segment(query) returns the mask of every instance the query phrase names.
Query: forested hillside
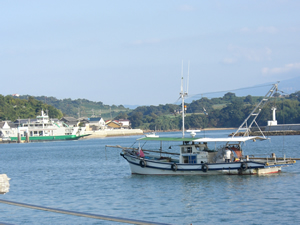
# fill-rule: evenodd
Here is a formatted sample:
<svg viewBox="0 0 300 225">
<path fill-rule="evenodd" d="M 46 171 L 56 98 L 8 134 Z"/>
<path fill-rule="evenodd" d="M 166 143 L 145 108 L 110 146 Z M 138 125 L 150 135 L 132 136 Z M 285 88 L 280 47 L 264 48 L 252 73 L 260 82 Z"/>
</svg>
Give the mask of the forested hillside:
<svg viewBox="0 0 300 225">
<path fill-rule="evenodd" d="M 39 101 L 32 97 L 28 97 L 28 99 L 22 99 L 14 98 L 11 96 L 6 96 L 0 95 L 0 120 L 9 120 L 13 121 L 19 118 L 36 118 L 36 116 L 41 114 L 42 109 L 49 112 L 48 113 L 50 118 L 61 118 L 64 114 L 59 110 L 52 106 Z"/>
<path fill-rule="evenodd" d="M 118 106 L 114 105 L 111 106 L 103 104 L 102 102 L 98 102 L 90 101 L 86 99 L 79 99 L 73 100 L 69 98 L 67 99 L 58 99 L 54 97 L 39 96 L 35 96 L 34 98 L 47 104 L 51 105 L 60 110 L 66 116 L 71 116 L 76 118 L 81 117 L 102 117 L 105 119 L 110 119 L 116 117 L 120 112 L 124 112 L 128 113 L 132 110 L 126 108 L 122 105 Z M 26 95 L 23 95 L 18 98 L 22 99 L 26 99 L 30 96 Z"/>
<path fill-rule="evenodd" d="M 261 97 L 253 97 L 249 95 L 245 97 L 236 97 L 234 93 L 227 93 L 221 98 L 214 98 L 210 99 L 206 98 L 202 98 L 187 105 L 187 110 L 185 120 L 185 129 L 196 128 L 212 128 L 217 127 L 221 128 L 238 127 L 250 113 L 258 102 L 263 98 Z M 182 125 L 181 115 L 179 112 L 182 106 L 166 104 L 168 105 L 150 106 L 141 106 L 132 111 L 128 116 L 133 128 L 165 130 L 181 129 Z M 277 109 L 276 114 L 278 123 L 281 124 L 285 123 L 289 124 L 294 123 L 300 123 L 300 92 L 297 92 L 288 96 L 280 96 L 273 98 L 267 103 L 262 112 L 257 119 L 260 126 L 264 126 L 267 125 L 267 121 L 272 119 L 272 113 L 271 109 L 274 105 Z"/>
<path fill-rule="evenodd" d="M 75 100 L 67 99 L 59 100 L 53 97 L 47 97 L 43 96 L 39 97 L 22 96 L 18 98 L 10 96 L 5 97 L 0 95 L 0 121 L 5 119 L 14 120 L 18 118 L 34 118 L 40 113 L 41 109 L 48 110 L 51 118 L 60 118 L 64 115 L 78 118 L 78 116 L 85 117 L 100 116 L 106 119 L 130 119 L 132 128 L 140 128 L 146 130 L 180 130 L 182 125 L 181 112 L 181 105 L 170 104 L 155 106 L 140 106 L 133 110 L 128 109 L 122 106 L 109 105 L 105 105 L 101 102 L 95 102 L 84 99 L 79 99 Z M 249 95 L 245 97 L 238 97 L 233 93 L 228 92 L 223 97 L 210 99 L 204 98 L 186 104 L 187 108 L 185 122 L 185 129 L 196 128 L 212 128 L 217 127 L 221 128 L 238 127 L 262 98 Z M 274 105 L 277 109 L 276 116 L 279 124 L 287 123 L 285 124 L 300 123 L 300 90 L 288 96 L 280 96 L 270 99 L 257 119 L 260 126 L 265 126 L 268 120 L 272 120 L 272 113 L 271 109 Z"/>
</svg>

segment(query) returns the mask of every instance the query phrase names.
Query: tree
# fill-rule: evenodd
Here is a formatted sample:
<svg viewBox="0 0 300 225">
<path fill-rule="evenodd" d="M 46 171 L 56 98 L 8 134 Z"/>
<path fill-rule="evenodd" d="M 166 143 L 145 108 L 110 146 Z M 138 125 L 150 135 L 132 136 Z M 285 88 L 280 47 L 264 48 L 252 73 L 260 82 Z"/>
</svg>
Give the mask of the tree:
<svg viewBox="0 0 300 225">
<path fill-rule="evenodd" d="M 115 120 L 122 119 L 127 119 L 128 117 L 128 115 L 124 112 L 119 112 L 119 114 L 114 118 Z"/>
<path fill-rule="evenodd" d="M 253 103 L 252 96 L 251 95 L 247 95 L 244 100 L 245 103 L 248 103 L 252 105 Z"/>
<path fill-rule="evenodd" d="M 227 93 L 223 96 L 223 100 L 230 101 L 232 101 L 235 97 L 236 99 L 236 95 L 233 93 L 229 92 Z"/>
</svg>

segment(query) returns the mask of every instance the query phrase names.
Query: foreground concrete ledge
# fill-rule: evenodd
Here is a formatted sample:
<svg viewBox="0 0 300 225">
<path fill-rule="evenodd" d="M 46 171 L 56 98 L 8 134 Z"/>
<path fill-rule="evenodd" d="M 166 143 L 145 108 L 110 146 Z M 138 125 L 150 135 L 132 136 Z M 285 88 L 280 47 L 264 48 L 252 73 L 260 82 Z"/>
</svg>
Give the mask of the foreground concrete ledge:
<svg viewBox="0 0 300 225">
<path fill-rule="evenodd" d="M 90 131 L 86 131 L 85 134 L 91 134 L 88 136 L 84 137 L 84 139 L 93 138 L 109 137 L 118 136 L 124 136 L 139 135 L 143 135 L 143 130 L 139 129 L 115 129 L 113 130 L 106 130 Z"/>
</svg>

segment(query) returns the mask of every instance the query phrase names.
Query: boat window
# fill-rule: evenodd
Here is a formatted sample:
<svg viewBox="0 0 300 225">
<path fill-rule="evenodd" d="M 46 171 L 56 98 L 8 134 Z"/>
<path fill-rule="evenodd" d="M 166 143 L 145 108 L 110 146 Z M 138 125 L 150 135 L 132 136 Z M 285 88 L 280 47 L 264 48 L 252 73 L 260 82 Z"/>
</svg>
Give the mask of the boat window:
<svg viewBox="0 0 300 225">
<path fill-rule="evenodd" d="M 190 155 L 188 158 L 189 163 L 194 164 L 198 163 L 197 162 L 197 156 L 195 155 Z"/>
<path fill-rule="evenodd" d="M 183 147 L 181 147 L 181 152 L 184 153 L 185 153 L 185 148 Z"/>
</svg>

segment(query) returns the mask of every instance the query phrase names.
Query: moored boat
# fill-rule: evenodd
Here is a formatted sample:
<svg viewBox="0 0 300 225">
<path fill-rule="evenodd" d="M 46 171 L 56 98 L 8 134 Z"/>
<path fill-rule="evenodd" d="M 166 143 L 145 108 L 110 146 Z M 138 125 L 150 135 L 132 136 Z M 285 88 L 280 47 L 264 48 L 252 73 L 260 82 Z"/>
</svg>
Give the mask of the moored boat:
<svg viewBox="0 0 300 225">
<path fill-rule="evenodd" d="M 160 143 L 160 147 L 156 150 L 152 150 L 144 148 L 131 148 L 119 146 L 107 146 L 110 147 L 122 148 L 121 156 L 129 163 L 132 174 L 153 175 L 218 175 L 216 174 L 239 175 L 268 174 L 280 172 L 282 168 L 293 164 L 297 161 L 284 157 L 278 159 L 274 153 L 270 156 L 265 158 L 257 158 L 244 155 L 242 148 L 243 144 L 248 141 L 262 141 L 268 139 L 261 132 L 261 136 L 249 136 L 249 132 L 253 124 L 257 124 L 256 119 L 265 104 L 277 91 L 277 84 L 274 84 L 258 105 L 253 110 L 237 130 L 231 137 L 221 138 L 195 138 L 195 132 L 191 131 L 191 137 L 185 137 L 184 122 L 184 108 L 182 110 L 182 137 L 154 137 L 148 136 L 138 139 L 139 142 L 155 141 Z M 178 148 L 178 152 L 162 151 L 162 142 L 179 142 Z M 184 98 L 187 94 L 181 88 L 182 107 L 184 107 Z M 243 137 L 237 137 L 237 133 L 242 130 L 245 131 Z"/>
<path fill-rule="evenodd" d="M 60 121 L 56 120 L 49 119 L 49 116 L 42 110 L 40 115 L 35 118 L 37 119 L 19 119 L 14 125 L 17 127 L 10 127 L 7 122 L 0 131 L 0 137 L 3 142 L 30 141 L 31 142 L 48 141 L 69 140 L 76 140 L 85 136 L 87 136 L 90 134 L 85 134 L 85 128 L 80 127 L 76 126 L 70 126 Z"/>
</svg>

